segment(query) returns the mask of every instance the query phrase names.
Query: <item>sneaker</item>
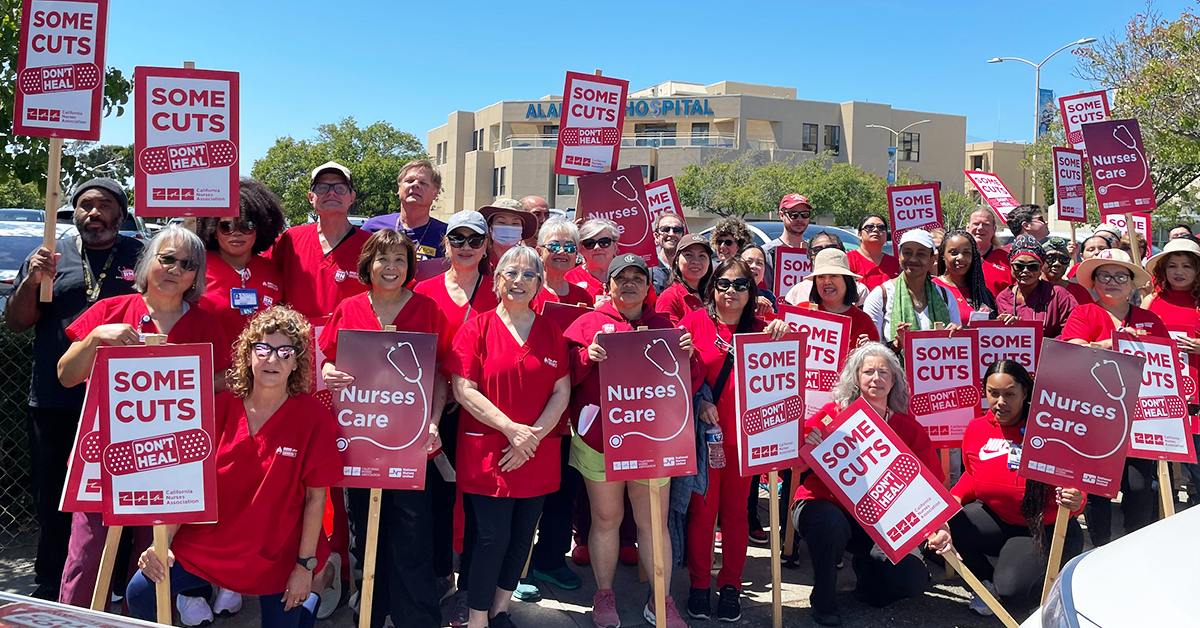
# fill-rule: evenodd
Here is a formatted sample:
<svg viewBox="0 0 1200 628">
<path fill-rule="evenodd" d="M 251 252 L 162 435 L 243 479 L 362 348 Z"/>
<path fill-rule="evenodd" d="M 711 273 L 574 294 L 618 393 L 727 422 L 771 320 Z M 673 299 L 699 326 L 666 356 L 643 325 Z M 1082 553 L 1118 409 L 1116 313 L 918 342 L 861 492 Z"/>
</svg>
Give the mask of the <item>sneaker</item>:
<svg viewBox="0 0 1200 628">
<path fill-rule="evenodd" d="M 688 609 L 689 616 L 695 619 L 708 620 L 711 616 L 711 610 L 710 593 L 709 589 L 691 588 L 689 596 Z"/>
<path fill-rule="evenodd" d="M 438 600 L 439 602 L 445 599 L 454 592 L 453 578 L 451 577 L 447 578 L 435 577 L 435 589 L 437 592 Z"/>
<path fill-rule="evenodd" d="M 176 599 L 176 603 L 183 626 L 194 627 L 213 622 L 214 618 L 212 610 L 207 601 L 204 597 L 195 597 L 178 595 Z"/>
<path fill-rule="evenodd" d="M 687 624 L 682 619 L 674 602 L 672 597 L 668 596 L 665 599 L 666 604 L 665 608 L 666 624 L 666 628 L 687 628 Z M 652 595 L 644 608 L 643 615 L 644 619 L 652 626 L 656 626 L 656 616 L 654 606 L 654 596 Z"/>
<path fill-rule="evenodd" d="M 231 615 L 239 612 L 242 608 L 242 598 L 241 594 L 216 586 L 216 594 L 212 606 L 212 611 L 215 616 L 227 614 Z"/>
<path fill-rule="evenodd" d="M 714 547 L 722 547 L 722 533 L 720 530 L 716 530 L 714 538 Z"/>
<path fill-rule="evenodd" d="M 594 596 L 593 601 L 592 621 L 596 628 L 620 628 L 621 623 L 616 609 L 614 592 L 610 589 L 598 590 Z"/>
<path fill-rule="evenodd" d="M 453 607 L 450 614 L 450 626 L 457 627 L 468 625 L 469 615 L 469 610 L 467 594 L 466 590 L 459 589 L 454 595 L 453 602 Z"/>
<path fill-rule="evenodd" d="M 741 616 L 740 599 L 740 591 L 732 585 L 725 585 L 720 590 L 717 612 L 718 619 L 723 622 L 735 622 L 739 620 Z"/>
<path fill-rule="evenodd" d="M 564 564 L 558 568 L 552 570 L 544 571 L 530 567 L 530 575 L 538 579 L 551 584 L 565 590 L 574 590 L 580 588 L 582 584 L 582 578 Z"/>
<path fill-rule="evenodd" d="M 327 561 L 333 576 L 329 587 L 325 588 L 320 594 L 320 602 L 315 617 L 322 620 L 333 614 L 341 600 L 342 591 L 341 568 L 341 556 L 336 553 L 331 553 Z"/>
<path fill-rule="evenodd" d="M 759 545 L 766 545 L 769 541 L 769 536 L 767 532 L 760 527 L 751 527 L 749 534 L 749 541 L 754 544 Z"/>
<path fill-rule="evenodd" d="M 813 621 L 822 626 L 840 626 L 842 622 L 839 614 L 835 612 L 825 613 L 820 612 L 813 609 Z"/>
<path fill-rule="evenodd" d="M 519 582 L 517 587 L 512 596 L 515 600 L 526 602 L 537 602 L 541 600 L 542 596 L 539 589 L 532 578 L 525 578 Z"/>
<path fill-rule="evenodd" d="M 516 628 L 509 615 L 507 612 L 500 612 L 488 620 L 488 628 Z"/>
<path fill-rule="evenodd" d="M 636 546 L 619 547 L 619 562 L 624 565 L 629 566 L 634 566 L 638 565 L 639 559 L 638 551 Z"/>
<path fill-rule="evenodd" d="M 981 616 L 993 616 L 994 612 L 981 597 L 972 593 L 972 598 L 969 604 L 969 610 L 974 613 Z M 994 596 L 998 598 L 998 594 L 993 583 L 989 580 L 983 580 L 982 582 L 986 590 Z"/>
<path fill-rule="evenodd" d="M 574 563 L 579 566 L 586 566 L 590 565 L 590 554 L 587 545 L 576 545 L 571 552 L 571 557 Z"/>
</svg>

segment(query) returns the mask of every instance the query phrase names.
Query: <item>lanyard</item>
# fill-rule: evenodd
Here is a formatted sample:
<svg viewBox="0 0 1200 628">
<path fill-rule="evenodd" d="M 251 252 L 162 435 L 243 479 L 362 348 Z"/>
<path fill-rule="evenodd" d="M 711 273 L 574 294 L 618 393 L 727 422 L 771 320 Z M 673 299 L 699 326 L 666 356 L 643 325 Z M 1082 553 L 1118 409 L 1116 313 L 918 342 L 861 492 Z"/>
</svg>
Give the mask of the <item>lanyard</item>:
<svg viewBox="0 0 1200 628">
<path fill-rule="evenodd" d="M 115 258 L 116 245 L 114 243 L 97 279 L 93 278 L 87 255 L 84 252 L 81 238 L 77 238 L 77 245 L 82 264 L 85 283 L 85 287 L 88 303 L 94 303 L 98 300 L 103 283 L 107 277 L 107 272 L 111 266 Z"/>
<path fill-rule="evenodd" d="M 483 277 L 483 273 L 477 269 L 478 275 L 477 280 L 468 301 L 468 306 L 464 316 L 463 322 L 465 323 L 468 319 L 473 307 L 473 303 L 481 283 Z"/>
</svg>

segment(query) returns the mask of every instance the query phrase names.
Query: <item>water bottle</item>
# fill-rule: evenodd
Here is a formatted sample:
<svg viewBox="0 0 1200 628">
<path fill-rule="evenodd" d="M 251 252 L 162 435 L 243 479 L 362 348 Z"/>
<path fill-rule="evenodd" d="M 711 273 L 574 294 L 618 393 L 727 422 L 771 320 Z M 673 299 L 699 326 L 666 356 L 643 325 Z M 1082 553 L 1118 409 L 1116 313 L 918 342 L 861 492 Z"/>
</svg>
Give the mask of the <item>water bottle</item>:
<svg viewBox="0 0 1200 628">
<path fill-rule="evenodd" d="M 720 469 L 726 467 L 726 459 L 723 444 L 723 432 L 718 423 L 709 426 L 705 433 L 705 437 L 709 453 L 709 467 L 715 469 Z"/>
</svg>

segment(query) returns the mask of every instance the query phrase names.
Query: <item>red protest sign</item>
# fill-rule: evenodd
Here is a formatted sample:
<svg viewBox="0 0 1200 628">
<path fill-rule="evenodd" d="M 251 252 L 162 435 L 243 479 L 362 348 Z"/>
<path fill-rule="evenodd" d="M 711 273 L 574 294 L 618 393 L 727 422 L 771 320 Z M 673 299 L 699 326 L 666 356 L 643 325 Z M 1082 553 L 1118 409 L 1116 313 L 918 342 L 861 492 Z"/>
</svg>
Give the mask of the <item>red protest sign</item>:
<svg viewBox="0 0 1200 628">
<path fill-rule="evenodd" d="M 662 213 L 673 213 L 679 216 L 687 233 L 687 223 L 683 216 L 682 207 L 672 176 L 649 184 L 645 186 L 650 221 L 652 225 Z"/>
<path fill-rule="evenodd" d="M 215 429 L 212 345 L 206 344 L 104 347 L 98 351 L 90 386 L 99 386 L 102 503 L 104 525 L 147 525 L 215 522 L 217 518 Z"/>
<path fill-rule="evenodd" d="M 1013 208 L 1021 204 L 1009 191 L 1002 181 L 995 174 L 978 171 L 964 171 L 964 173 L 984 198 L 1003 223 L 1007 222 L 1007 214 Z"/>
<path fill-rule="evenodd" d="M 543 305 L 543 314 L 558 323 L 561 329 L 565 330 L 577 319 L 585 313 L 592 311 L 592 309 L 585 306 L 574 304 L 565 304 L 557 302 L 548 302 Z"/>
<path fill-rule="evenodd" d="M 1180 349 L 1178 354 L 1180 361 L 1186 365 L 1186 373 L 1182 380 L 1182 388 L 1185 398 L 1189 404 L 1200 404 L 1200 390 L 1197 389 L 1200 382 L 1196 366 L 1191 359 L 1191 355 Z M 1180 338 L 1196 338 L 1196 329 L 1185 325 L 1166 324 L 1170 337 L 1178 343 Z"/>
<path fill-rule="evenodd" d="M 99 394 L 100 386 L 87 386 L 83 408 L 68 462 L 66 480 L 60 500 L 59 511 L 64 512 L 102 512 L 102 498 L 100 464 L 102 460 L 102 452 L 99 422 Z"/>
<path fill-rule="evenodd" d="M 800 452 L 813 471 L 836 496 L 846 511 L 850 512 L 894 564 L 901 559 L 960 510 L 959 505 L 942 485 L 864 399 L 860 398 L 820 429 L 823 439 L 819 445 L 805 445 Z"/>
<path fill-rule="evenodd" d="M 599 335 L 598 341 L 610 357 L 599 364 L 601 389 L 600 417 L 603 429 L 607 481 L 642 480 L 696 474 L 696 445 L 693 421 L 689 355 L 678 347 L 683 331 L 676 329 L 663 329 Z"/>
<path fill-rule="evenodd" d="M 203 217 L 239 216 L 239 75 L 234 72 L 171 68 L 135 67 L 135 164 L 136 214 L 145 217 L 201 216 Z"/>
<path fill-rule="evenodd" d="M 1059 219 L 1074 222 L 1086 222 L 1085 186 L 1083 176 L 1083 153 L 1078 150 L 1054 147 L 1052 151 L 1054 170 L 1055 201 Z"/>
<path fill-rule="evenodd" d="M 650 266 L 657 266 L 658 258 L 652 231 L 652 222 L 646 201 L 647 195 L 639 166 L 626 169 L 581 177 L 578 179 L 579 193 L 579 216 L 584 219 L 601 218 L 610 220 L 617 224 L 620 234 L 620 252 L 638 255 Z"/>
<path fill-rule="evenodd" d="M 564 91 L 554 170 L 556 174 L 579 176 L 604 172 L 606 168 L 615 167 L 618 162 L 628 89 L 628 81 L 600 76 L 567 71 Z"/>
<path fill-rule="evenodd" d="M 999 360 L 1012 360 L 1022 365 L 1032 376 L 1036 376 L 1039 354 L 1043 337 L 1043 324 L 1035 321 L 1015 321 L 1007 324 L 1001 321 L 971 321 L 968 326 L 978 332 L 979 343 L 977 379 L 983 385 L 983 376 L 992 363 Z"/>
<path fill-rule="evenodd" d="M 1107 120 L 1110 114 L 1106 91 L 1105 90 L 1061 97 L 1059 100 L 1060 110 L 1067 139 L 1072 148 L 1086 155 L 1086 150 L 1082 125 Z"/>
<path fill-rule="evenodd" d="M 906 372 L 912 391 L 909 407 L 911 416 L 925 427 L 935 447 L 944 448 L 958 447 L 967 424 L 976 416 L 980 404 L 981 394 L 977 368 L 979 361 L 979 333 L 971 328 L 953 332 L 945 331 L 909 331 L 904 334 Z"/>
<path fill-rule="evenodd" d="M 1129 437 L 1130 426 L 1136 411 L 1144 360 L 1134 356 L 1046 338 L 1043 343 L 1028 419 L 1019 475 L 1055 486 L 1077 488 L 1088 493 L 1114 498 L 1119 491 Z"/>
<path fill-rule="evenodd" d="M 804 400 L 805 404 L 804 417 L 810 417 L 831 400 L 831 391 L 837 382 L 841 368 L 849 354 L 851 319 L 847 316 L 787 305 L 779 305 L 779 315 L 793 331 L 806 334 L 806 359 L 804 364 L 805 382 Z"/>
<path fill-rule="evenodd" d="M 1102 215 L 1152 211 L 1157 207 L 1151 180 L 1149 164 L 1145 152 L 1137 119 L 1122 119 L 1083 125 L 1083 134 L 1087 143 L 1089 164 L 1098 207 Z"/>
<path fill-rule="evenodd" d="M 805 333 L 789 332 L 777 341 L 766 334 L 738 334 L 734 335 L 736 408 L 736 449 L 739 475 L 743 477 L 795 466 L 799 459 L 799 451 L 802 444 L 805 414 L 804 385 L 804 365 L 806 352 Z"/>
<path fill-rule="evenodd" d="M 23 0 L 13 119 L 13 132 L 21 135 L 99 141 L 105 70 L 105 52 L 108 0 Z"/>
<path fill-rule="evenodd" d="M 775 285 L 777 294 L 784 295 L 794 286 L 801 282 L 810 275 L 813 267 L 812 262 L 809 258 L 806 249 L 782 246 L 778 246 L 775 250 Z"/>
<path fill-rule="evenodd" d="M 940 185 L 936 183 L 893 187 L 887 187 L 887 198 L 891 221 L 894 250 L 899 251 L 901 236 L 907 231 L 914 229 L 930 230 L 943 227 L 943 216 L 940 198 Z"/>
<path fill-rule="evenodd" d="M 1195 457 L 1186 400 L 1182 384 L 1185 373 L 1184 362 L 1180 361 L 1178 347 L 1173 340 L 1115 331 L 1112 335 L 1114 351 L 1140 357 L 1145 360 L 1137 406 L 1131 428 L 1129 456 L 1133 457 L 1183 462 L 1195 462 Z"/>
</svg>

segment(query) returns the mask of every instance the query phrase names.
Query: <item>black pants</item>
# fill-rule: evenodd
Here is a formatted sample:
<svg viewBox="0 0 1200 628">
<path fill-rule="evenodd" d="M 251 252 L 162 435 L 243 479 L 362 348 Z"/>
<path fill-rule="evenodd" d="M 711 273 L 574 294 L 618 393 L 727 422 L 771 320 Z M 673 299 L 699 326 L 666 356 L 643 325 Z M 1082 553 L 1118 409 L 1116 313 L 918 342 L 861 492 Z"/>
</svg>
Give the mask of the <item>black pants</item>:
<svg viewBox="0 0 1200 628">
<path fill-rule="evenodd" d="M 455 483 L 445 481 L 434 463 L 430 462 L 427 469 L 426 486 L 431 493 L 433 566 L 435 576 L 443 579 L 453 575 L 454 509 L 457 497 L 457 487 Z M 439 431 L 442 436 L 442 451 L 453 468 L 456 464 L 456 438 L 458 426 L 458 407 L 455 403 L 454 409 L 444 413 L 439 424 Z"/>
<path fill-rule="evenodd" d="M 894 565 L 860 525 L 833 503 L 822 499 L 798 501 L 792 511 L 793 523 L 808 546 L 814 573 L 814 584 L 810 598 L 813 609 L 818 612 L 831 613 L 837 610 L 836 597 L 837 564 L 845 551 L 849 550 L 853 557 L 852 564 L 857 577 L 855 597 L 872 606 L 880 608 L 900 599 L 920 595 L 928 586 L 930 575 L 920 555 L 910 554 Z"/>
<path fill-rule="evenodd" d="M 429 486 L 424 491 L 382 490 L 376 572 L 370 628 L 382 628 L 387 615 L 391 615 L 395 624 L 423 628 L 440 628 L 441 618 L 433 570 L 432 523 Z M 351 533 L 350 551 L 359 563 L 363 564 L 369 509 L 370 490 L 366 489 L 347 489 L 345 493 Z"/>
<path fill-rule="evenodd" d="M 1152 523 L 1158 519 L 1157 461 L 1133 458 L 1127 458 L 1121 481 L 1122 501 L 1120 505 L 1124 523 L 1124 533 L 1132 532 Z M 1112 500 L 1103 497 L 1088 495 L 1085 510 L 1085 516 L 1088 526 L 1088 533 L 1093 545 L 1099 547 L 1123 535 L 1117 534 L 1114 538 L 1112 519 Z"/>
<path fill-rule="evenodd" d="M 34 568 L 36 589 L 32 595 L 37 598 L 57 601 L 59 588 L 68 551 L 72 514 L 59 512 L 59 504 L 66 477 L 67 467 L 81 411 L 80 407 L 60 409 L 28 407 L 27 429 L 31 462 L 31 481 L 40 533 Z"/>
<path fill-rule="evenodd" d="M 761 529 L 762 523 L 758 510 L 759 498 L 760 478 L 761 474 L 756 474 L 750 477 L 750 493 L 747 504 L 748 519 L 753 529 L 754 523 L 758 523 Z M 791 496 L 787 494 L 790 486 L 792 470 L 789 468 L 778 471 L 778 476 L 781 481 L 780 494 L 781 498 L 779 502 L 782 522 L 785 518 L 787 506 L 790 501 Z"/>
<path fill-rule="evenodd" d="M 529 567 L 544 572 L 552 571 L 566 566 L 565 555 L 571 550 L 575 501 L 581 477 L 577 470 L 568 464 L 571 438 L 560 438 L 561 444 L 561 477 L 559 489 L 545 497 L 538 529 L 538 540 L 533 549 Z"/>
<path fill-rule="evenodd" d="M 1026 525 L 1015 525 L 1002 521 L 991 509 L 979 502 L 972 502 L 963 506 L 962 510 L 949 522 L 952 538 L 965 566 L 979 579 L 992 581 L 1003 605 L 1015 614 L 1025 615 L 1040 604 L 1048 556 L 1034 551 L 1029 529 Z M 1063 563 L 1077 556 L 1083 549 L 1083 535 L 1080 524 L 1070 517 L 1063 549 Z M 1047 549 L 1053 537 L 1053 524 L 1045 527 Z M 996 559 L 994 567 L 988 557 Z"/>
<path fill-rule="evenodd" d="M 464 494 L 464 507 L 467 520 L 474 520 L 476 543 L 469 573 L 468 604 L 471 610 L 486 611 L 491 609 L 497 588 L 509 591 L 515 590 L 527 559 L 544 502 L 545 496 L 526 498 L 509 498 Z"/>
</svg>

